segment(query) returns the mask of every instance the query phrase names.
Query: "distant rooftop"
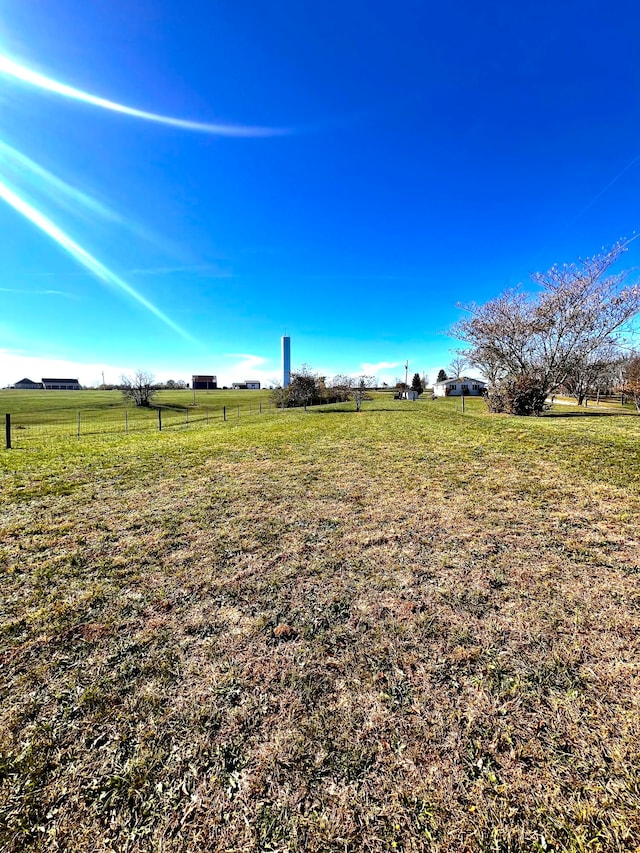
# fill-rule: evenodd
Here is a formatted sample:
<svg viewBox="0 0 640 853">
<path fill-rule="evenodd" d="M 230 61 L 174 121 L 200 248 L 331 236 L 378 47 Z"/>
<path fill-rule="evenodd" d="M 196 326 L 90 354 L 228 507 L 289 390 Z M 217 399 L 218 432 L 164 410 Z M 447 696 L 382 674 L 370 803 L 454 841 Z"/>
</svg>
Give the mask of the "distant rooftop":
<svg viewBox="0 0 640 853">
<path fill-rule="evenodd" d="M 447 384 L 452 382 L 457 383 L 459 382 L 464 383 L 477 383 L 481 384 L 486 385 L 486 382 L 480 379 L 466 376 L 455 378 L 451 377 L 441 381 L 433 384 L 442 385 Z"/>
</svg>

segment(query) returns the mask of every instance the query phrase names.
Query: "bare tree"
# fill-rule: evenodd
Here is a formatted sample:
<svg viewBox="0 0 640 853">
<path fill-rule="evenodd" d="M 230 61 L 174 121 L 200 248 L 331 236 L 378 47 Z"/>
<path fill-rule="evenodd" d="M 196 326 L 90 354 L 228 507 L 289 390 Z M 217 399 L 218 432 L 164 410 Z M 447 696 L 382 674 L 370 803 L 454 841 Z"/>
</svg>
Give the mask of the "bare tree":
<svg viewBox="0 0 640 853">
<path fill-rule="evenodd" d="M 614 347 L 604 346 L 599 349 L 574 362 L 569 368 L 563 384 L 565 390 L 576 399 L 577 405 L 586 405 L 590 392 L 598 395 L 603 386 L 607 384 L 613 366 L 620 363 L 621 359 L 620 351 Z"/>
<path fill-rule="evenodd" d="M 345 402 L 351 398 L 351 393 L 354 381 L 352 377 L 346 374 L 339 374 L 334 376 L 331 382 L 331 395 L 335 398 L 336 402 Z"/>
<path fill-rule="evenodd" d="M 375 385 L 375 377 L 363 374 L 356 378 L 352 389 L 351 396 L 356 405 L 356 411 L 360 412 L 363 401 L 368 399 L 367 394 L 368 390 Z"/>
<path fill-rule="evenodd" d="M 332 387 L 337 397 L 341 397 L 346 400 L 351 398 L 355 403 L 357 412 L 361 411 L 362 402 L 367 398 L 367 392 L 375 383 L 375 377 L 363 374 L 357 377 L 342 374 L 334 377 L 332 383 Z"/>
<path fill-rule="evenodd" d="M 272 389 L 271 400 L 280 408 L 304 406 L 319 404 L 327 401 L 327 389 L 325 383 L 325 377 L 314 372 L 304 363 L 301 368 L 291 372 L 289 385 L 284 389 L 277 381 Z"/>
<path fill-rule="evenodd" d="M 640 285 L 623 286 L 627 273 L 605 275 L 625 251 L 627 243 L 619 242 L 609 250 L 573 265 L 554 266 L 548 272 L 531 277 L 540 289 L 534 297 L 518 289 L 509 291 L 481 306 L 466 306 L 468 315 L 454 326 L 453 334 L 470 345 L 466 352 L 469 363 L 480 368 L 489 381 L 489 408 L 516 414 L 538 414 L 544 409 L 546 397 L 564 383 L 573 367 L 587 362 L 596 353 L 621 342 L 625 325 L 640 311 Z"/>
<path fill-rule="evenodd" d="M 465 369 L 468 365 L 468 359 L 459 354 L 454 358 L 453 358 L 449 367 L 449 370 L 451 374 L 451 378 L 459 378 L 462 376 Z"/>
<path fill-rule="evenodd" d="M 271 391 L 270 399 L 275 404 L 277 408 L 287 408 L 289 398 L 288 389 L 277 383 L 275 383 Z"/>
<path fill-rule="evenodd" d="M 304 364 L 300 369 L 290 374 L 290 383 L 287 389 L 289 405 L 306 407 L 315 403 L 322 402 L 321 391 L 324 387 L 324 378 L 312 372 L 308 365 Z"/>
<path fill-rule="evenodd" d="M 640 353 L 635 352 L 625 363 L 624 370 L 623 390 L 633 401 L 637 411 L 640 412 Z"/>
<path fill-rule="evenodd" d="M 154 380 L 153 374 L 138 369 L 133 376 L 121 376 L 121 389 L 125 398 L 133 400 L 137 407 L 149 407 L 152 399 L 155 393 Z"/>
</svg>

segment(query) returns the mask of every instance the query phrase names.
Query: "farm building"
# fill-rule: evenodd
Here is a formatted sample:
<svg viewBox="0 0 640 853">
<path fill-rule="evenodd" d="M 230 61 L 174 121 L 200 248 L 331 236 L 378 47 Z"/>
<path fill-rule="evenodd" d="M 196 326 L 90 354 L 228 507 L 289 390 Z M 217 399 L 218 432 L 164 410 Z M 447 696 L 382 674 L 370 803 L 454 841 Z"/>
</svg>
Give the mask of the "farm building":
<svg viewBox="0 0 640 853">
<path fill-rule="evenodd" d="M 34 382 L 27 378 L 25 378 L 14 384 L 13 388 L 17 390 L 40 390 L 44 387 L 41 382 Z"/>
<path fill-rule="evenodd" d="M 217 389 L 217 376 L 213 375 L 192 375 L 192 389 L 197 390 L 202 390 Z"/>
<path fill-rule="evenodd" d="M 245 382 L 239 383 L 233 383 L 231 387 L 235 390 L 260 390 L 260 382 L 256 380 L 246 380 Z"/>
<path fill-rule="evenodd" d="M 60 390 L 71 391 L 82 390 L 78 379 L 66 378 L 42 378 L 42 385 L 45 390 Z"/>
<path fill-rule="evenodd" d="M 440 382 L 436 382 L 433 387 L 433 393 L 435 397 L 456 396 L 482 396 L 488 384 L 476 378 L 464 377 L 446 379 Z"/>
</svg>

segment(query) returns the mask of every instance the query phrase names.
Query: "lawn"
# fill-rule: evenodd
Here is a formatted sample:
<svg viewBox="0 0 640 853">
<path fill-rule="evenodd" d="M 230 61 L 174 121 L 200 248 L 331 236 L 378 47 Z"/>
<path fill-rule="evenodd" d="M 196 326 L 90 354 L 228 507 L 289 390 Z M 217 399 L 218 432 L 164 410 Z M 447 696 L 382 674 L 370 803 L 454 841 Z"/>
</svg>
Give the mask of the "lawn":
<svg viewBox="0 0 640 853">
<path fill-rule="evenodd" d="M 29 445 L 0 453 L 0 566 L 3 588 L 0 622 L 0 848 L 4 851 L 256 851 L 355 853 L 359 851 L 633 851 L 640 846 L 640 443 L 640 417 L 581 414 L 567 405 L 535 420 L 487 415 L 480 401 L 441 400 L 410 403 L 377 399 L 357 414 L 346 406 L 211 423 L 206 428 Z"/>
<path fill-rule="evenodd" d="M 162 410 L 162 428 L 181 427 L 195 423 L 234 417 L 244 417 L 271 409 L 270 391 L 195 391 L 191 390 L 161 391 L 155 394 L 150 408 L 137 408 L 118 391 L 81 391 L 77 392 L 0 390 L 0 412 L 4 423 L 4 415 L 10 414 L 14 433 L 13 439 L 14 445 L 32 441 L 39 442 L 76 436 L 80 427 L 80 435 L 116 434 L 158 428 L 158 409 Z"/>
<path fill-rule="evenodd" d="M 0 411 L 4 413 L 9 412 L 15 415 L 35 413 L 75 413 L 89 410 L 106 412 L 131 407 L 132 403 L 126 400 L 120 391 L 83 390 L 74 392 L 56 391 L 42 391 L 0 390 Z M 201 390 L 189 390 L 158 391 L 152 400 L 154 405 L 186 408 L 195 405 L 201 407 L 219 408 L 224 405 L 231 406 L 239 404 L 243 406 L 269 400 L 269 391 Z"/>
</svg>

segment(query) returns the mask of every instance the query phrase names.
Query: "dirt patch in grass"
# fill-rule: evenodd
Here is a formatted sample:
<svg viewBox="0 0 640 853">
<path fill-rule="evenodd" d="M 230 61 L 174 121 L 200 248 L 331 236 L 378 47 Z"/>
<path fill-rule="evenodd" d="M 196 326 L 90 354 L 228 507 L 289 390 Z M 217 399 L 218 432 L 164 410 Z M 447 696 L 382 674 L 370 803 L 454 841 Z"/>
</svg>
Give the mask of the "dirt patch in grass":
<svg viewBox="0 0 640 853">
<path fill-rule="evenodd" d="M 639 438 L 635 419 L 610 426 L 591 418 L 592 437 L 573 419 L 523 421 L 489 418 L 473 406 L 463 419 L 452 406 L 423 404 L 336 418 L 298 414 L 263 425 L 164 437 L 72 451 L 63 459 L 35 455 L 5 464 L 0 550 L 3 590 L 0 648 L 2 671 L 0 717 L 0 846 L 6 850 L 292 851 L 635 850 L 640 842 L 640 714 L 640 550 L 637 537 L 640 478 L 630 463 L 625 483 L 605 474 L 619 467 Z"/>
</svg>

